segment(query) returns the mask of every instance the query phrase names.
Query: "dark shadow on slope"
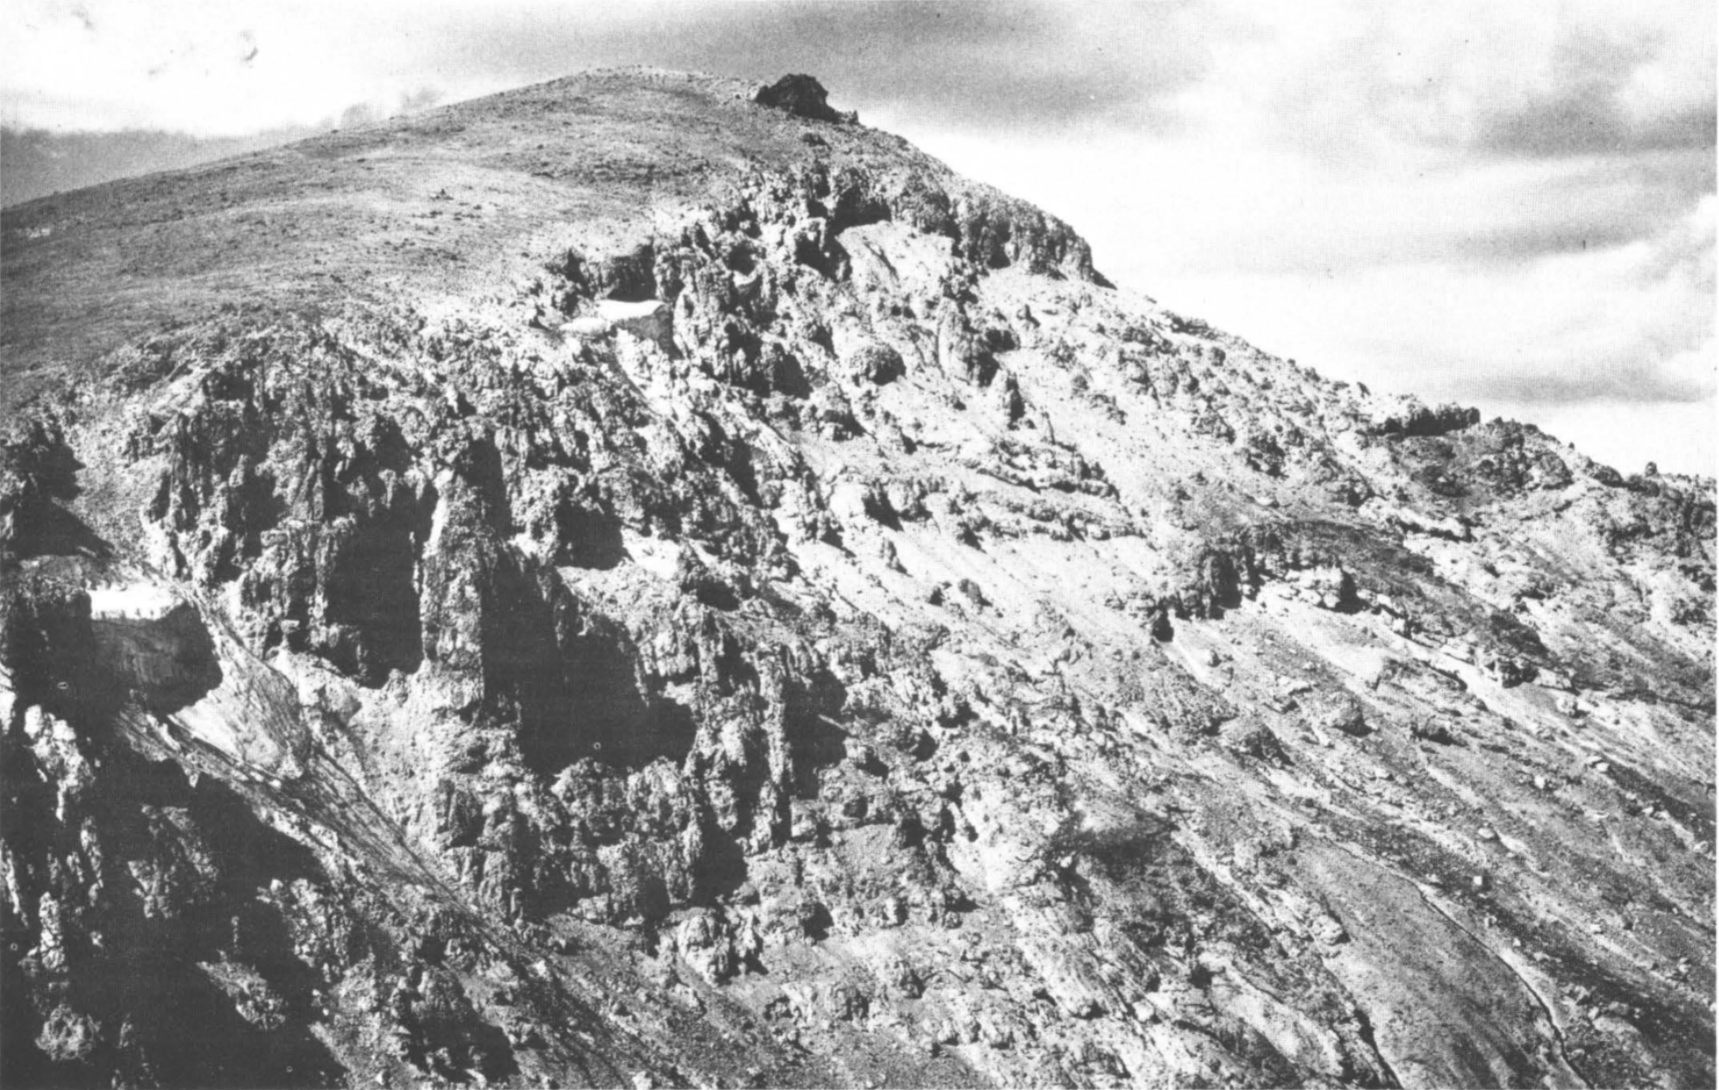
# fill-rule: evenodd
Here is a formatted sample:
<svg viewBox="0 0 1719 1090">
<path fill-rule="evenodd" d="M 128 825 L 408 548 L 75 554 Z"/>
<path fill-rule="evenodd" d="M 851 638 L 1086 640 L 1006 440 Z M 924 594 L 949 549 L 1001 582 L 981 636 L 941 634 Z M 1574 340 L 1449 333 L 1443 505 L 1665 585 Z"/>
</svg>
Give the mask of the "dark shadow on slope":
<svg viewBox="0 0 1719 1090">
<path fill-rule="evenodd" d="M 169 716 L 199 701 L 223 683 L 225 676 L 212 633 L 198 608 L 184 601 L 127 603 L 122 598 L 100 615 L 92 614 L 91 598 L 80 585 L 104 583 L 113 575 L 105 566 L 82 559 L 51 560 L 8 583 L 0 652 L 22 706 L 37 704 L 95 737 L 105 737 L 115 714 L 128 704 L 158 716 Z"/>
<path fill-rule="evenodd" d="M 64 1062 L 54 1063 L 35 1042 L 46 1021 L 31 999 L 31 980 L 39 974 L 33 966 L 28 976 L 22 963 L 37 944 L 36 931 L 12 909 L 12 897 L 0 901 L 0 1035 L 0 1085 L 40 1087 L 107 1086 L 109 1080 L 84 1058 L 64 1054 Z M 47 873 L 56 833 L 61 832 L 53 818 L 57 794 L 50 773 L 42 767 L 22 730 L 7 729 L 0 733 L 0 833 L 26 902 L 39 902 L 38 881 Z"/>
<path fill-rule="evenodd" d="M 673 700 L 642 695 L 636 680 L 634 660 L 617 636 L 599 632 L 571 637 L 562 648 L 571 698 L 568 718 L 557 728 L 534 731 L 530 747 L 521 739 L 528 760 L 534 767 L 558 769 L 587 755 L 608 765 L 626 769 L 641 768 L 662 757 L 677 765 L 691 748 L 698 731 L 691 709 Z"/>
<path fill-rule="evenodd" d="M 113 674 L 114 681 L 153 714 L 169 715 L 201 699 L 221 683 L 223 676 L 213 640 L 197 608 L 181 603 L 159 618 L 123 617 L 96 618 L 91 620 L 92 642 L 98 664 Z"/>
<path fill-rule="evenodd" d="M 725 467 L 748 501 L 755 507 L 762 506 L 754 463 L 752 447 L 743 441 L 737 439 L 732 442 L 732 449 Z"/>
<path fill-rule="evenodd" d="M 99 644 L 91 621 L 89 596 L 77 587 L 87 576 L 79 561 L 71 561 L 67 570 L 53 562 L 40 570 L 0 579 L 5 608 L 0 614 L 0 659 L 10 672 L 19 707 L 39 704 L 52 715 L 80 723 L 103 726 L 130 695 L 127 676 L 110 666 Z"/>
<path fill-rule="evenodd" d="M 66 920 L 61 947 L 66 964 L 63 986 L 22 978 L 10 952 L 30 943 L 29 933 L 7 918 L 5 1085 L 330 1086 L 342 1084 L 348 1073 L 309 1028 L 321 1018 L 316 991 L 325 982 L 300 955 L 285 919 L 262 895 L 275 879 L 324 883 L 309 851 L 260 822 L 231 790 L 210 779 L 193 788 L 176 764 L 146 760 L 124 747 L 94 744 L 102 756 L 101 791 L 82 794 L 87 814 L 60 822 L 51 791 L 18 794 L 11 777 L 24 769 L 8 759 L 5 837 L 8 849 L 31 866 L 21 876 L 33 900 L 48 886 L 66 904 L 68 888 L 88 888 L 89 902 Z M 103 850 L 87 864 L 99 869 L 88 884 L 43 864 L 91 834 Z M 37 1004 L 51 996 L 52 1012 L 25 1009 L 35 988 Z"/>
<path fill-rule="evenodd" d="M 690 588 L 699 604 L 724 612 L 731 612 L 739 608 L 740 600 L 735 590 L 713 575 L 710 575 L 693 583 Z"/>
<path fill-rule="evenodd" d="M 327 655 L 333 665 L 367 685 L 381 684 L 396 669 L 410 675 L 423 659 L 421 606 L 415 583 L 417 549 L 410 526 L 367 521 L 338 539 L 329 573 L 327 619 L 332 624 L 348 630 Z"/>
<path fill-rule="evenodd" d="M 515 531 L 502 457 L 492 438 L 484 437 L 471 440 L 454 460 L 454 469 L 467 487 L 464 495 L 467 502 L 474 505 L 477 521 L 504 539 L 511 536 Z M 445 503 L 452 500 L 452 496 L 443 498 Z"/>
<path fill-rule="evenodd" d="M 697 729 L 691 710 L 676 701 L 642 692 L 634 665 L 638 656 L 624 635 L 596 618 L 584 616 L 580 604 L 551 579 L 537 580 L 510 564 L 497 574 L 502 604 L 494 630 L 485 636 L 486 690 L 511 695 L 518 713 L 520 746 L 527 765 L 541 775 L 552 776 L 576 760 L 588 757 L 625 770 L 643 767 L 660 758 L 679 763 L 692 748 Z"/>
<path fill-rule="evenodd" d="M 344 1086 L 346 1071 L 304 1024 L 293 1020 L 268 1031 L 240 1016 L 233 998 L 192 962 L 182 960 L 172 948 L 160 948 L 97 972 L 109 979 L 128 977 L 137 985 L 125 998 L 123 1017 L 139 1044 L 140 1061 L 130 1073 L 134 1079 L 147 1073 L 160 1080 L 158 1085 L 251 1088 Z"/>
<path fill-rule="evenodd" d="M 518 1073 L 518 1065 L 505 1032 L 482 1019 L 455 975 L 439 965 L 424 973 L 420 984 L 405 1004 L 401 1019 L 411 1034 L 404 1043 L 405 1058 L 415 1066 L 452 1083 L 486 1085 Z"/>
<path fill-rule="evenodd" d="M 1112 880 L 1126 883 L 1136 878 L 1142 868 L 1152 866 L 1177 855 L 1180 851 L 1170 838 L 1173 826 L 1155 815 L 1140 813 L 1131 822 L 1089 830 L 1077 823 L 1068 824 L 1054 833 L 1045 850 L 1045 855 L 1056 856 L 1078 853 L 1097 864 L 1100 870 Z"/>
<path fill-rule="evenodd" d="M 555 557 L 555 564 L 597 570 L 611 570 L 627 557 L 622 537 L 620 520 L 612 516 L 564 504 L 557 511 L 556 518 L 559 535 L 559 548 Z"/>
<path fill-rule="evenodd" d="M 0 438 L 0 473 L 9 479 L 9 489 L 0 496 L 0 516 L 10 508 L 12 515 L 11 541 L 0 541 L 0 559 L 8 553 L 18 559 L 42 556 L 81 556 L 103 559 L 113 556 L 111 546 L 74 515 L 60 505 L 77 498 L 82 491 L 77 479 L 83 466 L 55 426 L 29 420 L 14 434 Z"/>
<path fill-rule="evenodd" d="M 812 677 L 807 685 L 791 684 L 785 696 L 784 726 L 791 757 L 794 791 L 801 798 L 816 798 L 819 788 L 819 771 L 845 760 L 848 733 L 836 723 L 846 702 L 846 688 L 829 672 L 820 672 Z"/>
<path fill-rule="evenodd" d="M 794 255 L 796 262 L 816 271 L 826 278 L 835 281 L 842 281 L 848 278 L 851 265 L 850 255 L 831 231 L 820 240 L 817 236 L 803 235 L 795 239 Z"/>
<path fill-rule="evenodd" d="M 691 898 L 694 903 L 711 904 L 737 890 L 748 881 L 749 875 L 747 859 L 739 841 L 719 828 L 712 817 L 706 815 L 704 822 L 704 849 L 694 861 L 692 868 L 693 889 Z"/>
<path fill-rule="evenodd" d="M 27 513 L 18 519 L 18 527 L 13 543 L 19 557 L 80 555 L 95 558 L 107 558 L 113 556 L 111 547 L 78 518 L 51 501 L 43 501 L 32 506 Z"/>
<path fill-rule="evenodd" d="M 801 400 L 811 397 L 812 386 L 802 362 L 798 356 L 775 345 L 776 350 L 769 354 L 766 361 L 768 368 L 768 389 L 765 396 L 770 392 L 780 393 L 795 399 Z"/>
</svg>

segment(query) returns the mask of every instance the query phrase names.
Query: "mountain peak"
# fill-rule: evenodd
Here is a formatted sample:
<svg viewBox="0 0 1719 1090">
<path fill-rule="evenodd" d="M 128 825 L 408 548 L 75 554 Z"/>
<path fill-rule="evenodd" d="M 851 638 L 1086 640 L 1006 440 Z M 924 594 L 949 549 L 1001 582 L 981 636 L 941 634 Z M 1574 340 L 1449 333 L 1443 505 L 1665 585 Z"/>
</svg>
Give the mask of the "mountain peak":
<svg viewBox="0 0 1719 1090">
<path fill-rule="evenodd" d="M 53 197 L 4 212 L 7 424 L 0 440 L 0 777 L 3 788 L 5 1083 L 642 1085 L 1712 1084 L 1714 502 L 1711 482 L 1666 474 L 1624 478 L 1526 426 L 1350 387 L 1105 282 L 1074 230 L 881 132 L 829 119 L 822 89 L 795 76 L 771 89 L 711 77 L 636 70 L 585 74 L 203 167 Z"/>
<path fill-rule="evenodd" d="M 967 228 L 981 235 L 957 241 L 990 266 L 1025 259 L 1076 277 L 1092 277 L 1089 248 L 1066 225 L 994 190 L 968 182 L 898 138 L 854 125 L 822 127 L 785 109 L 753 105 L 754 84 L 711 76 L 642 68 L 597 71 L 347 130 L 201 167 L 111 183 L 18 205 L 0 215 L 8 255 L 0 328 L 9 401 L 26 394 L 74 361 L 91 362 L 164 320 L 212 316 L 224 308 L 308 307 L 424 289 L 472 290 L 542 264 L 573 234 L 647 236 L 661 212 L 731 201 L 733 191 L 758 175 L 807 172 L 833 179 L 858 178 L 909 201 L 948 236 Z M 806 107 L 805 84 L 787 78 L 791 101 Z M 872 201 L 851 189 L 837 200 Z"/>
</svg>

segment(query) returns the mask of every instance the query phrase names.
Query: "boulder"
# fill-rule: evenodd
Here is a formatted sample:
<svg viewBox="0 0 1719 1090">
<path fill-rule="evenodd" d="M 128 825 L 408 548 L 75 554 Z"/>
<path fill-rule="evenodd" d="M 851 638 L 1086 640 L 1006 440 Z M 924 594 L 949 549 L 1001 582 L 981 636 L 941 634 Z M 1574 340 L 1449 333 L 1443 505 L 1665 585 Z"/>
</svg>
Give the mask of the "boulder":
<svg viewBox="0 0 1719 1090">
<path fill-rule="evenodd" d="M 836 111 L 827 104 L 828 92 L 815 77 L 803 74 L 788 74 L 772 85 L 761 87 L 754 93 L 753 101 L 760 105 L 783 110 L 795 116 L 834 123 L 857 124 L 857 113 Z"/>
</svg>

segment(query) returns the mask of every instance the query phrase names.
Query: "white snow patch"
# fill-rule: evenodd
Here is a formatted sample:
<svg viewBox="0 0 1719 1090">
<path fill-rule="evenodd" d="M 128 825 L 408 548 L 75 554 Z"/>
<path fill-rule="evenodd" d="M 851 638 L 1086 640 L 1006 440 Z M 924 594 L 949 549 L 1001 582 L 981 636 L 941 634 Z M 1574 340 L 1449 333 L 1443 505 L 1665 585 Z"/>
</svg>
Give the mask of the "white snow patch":
<svg viewBox="0 0 1719 1090">
<path fill-rule="evenodd" d="M 121 619 L 158 620 L 174 609 L 178 602 L 174 595 L 164 588 L 148 583 L 136 583 L 92 588 L 90 594 L 92 619 Z"/>
</svg>

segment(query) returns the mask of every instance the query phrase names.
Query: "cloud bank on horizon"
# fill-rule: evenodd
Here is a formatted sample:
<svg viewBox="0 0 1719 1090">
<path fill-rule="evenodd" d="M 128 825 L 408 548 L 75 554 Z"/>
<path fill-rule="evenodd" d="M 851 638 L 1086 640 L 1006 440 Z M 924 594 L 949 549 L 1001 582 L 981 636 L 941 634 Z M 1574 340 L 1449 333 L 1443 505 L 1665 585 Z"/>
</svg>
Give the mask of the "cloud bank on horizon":
<svg viewBox="0 0 1719 1090">
<path fill-rule="evenodd" d="M 536 0 L 372 0 L 357 7 L 319 0 L 248 4 L 205 0 L 13 0 L 0 33 L 0 122 L 72 133 L 144 128 L 226 139 L 366 118 L 548 79 L 583 67 L 643 63 L 764 78 L 809 70 L 867 122 L 903 134 L 959 169 L 1042 204 L 1082 229 L 1110 277 L 1332 375 L 1528 419 L 1619 467 L 1714 472 L 1715 14 L 1711 0 L 1426 5 L 1405 0 L 1316 0 L 1295 6 L 1212 0 L 1127 5 L 800 3 L 578 5 Z"/>
</svg>

